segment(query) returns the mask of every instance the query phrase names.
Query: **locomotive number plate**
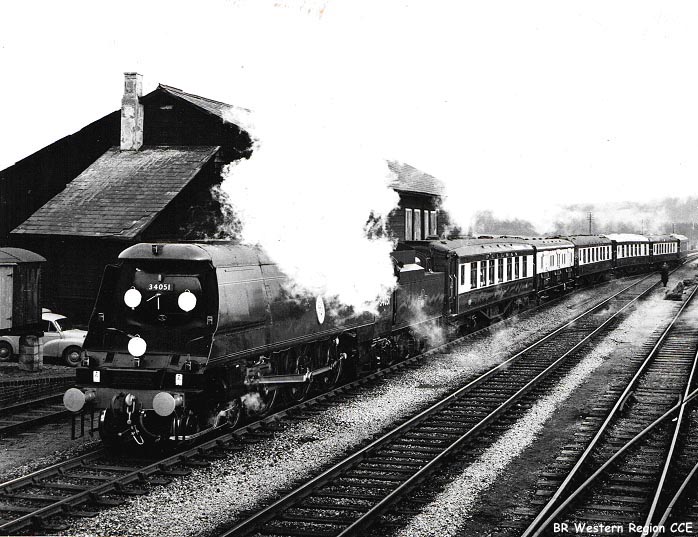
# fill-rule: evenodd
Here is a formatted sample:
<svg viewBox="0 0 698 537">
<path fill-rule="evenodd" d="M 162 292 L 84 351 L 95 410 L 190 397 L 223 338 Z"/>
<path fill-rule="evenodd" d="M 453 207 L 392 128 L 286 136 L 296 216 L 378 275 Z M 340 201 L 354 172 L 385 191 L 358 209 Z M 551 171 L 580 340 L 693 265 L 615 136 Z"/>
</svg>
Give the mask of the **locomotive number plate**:
<svg viewBox="0 0 698 537">
<path fill-rule="evenodd" d="M 147 290 L 150 291 L 174 291 L 174 287 L 172 283 L 149 283 L 148 286 Z"/>
</svg>

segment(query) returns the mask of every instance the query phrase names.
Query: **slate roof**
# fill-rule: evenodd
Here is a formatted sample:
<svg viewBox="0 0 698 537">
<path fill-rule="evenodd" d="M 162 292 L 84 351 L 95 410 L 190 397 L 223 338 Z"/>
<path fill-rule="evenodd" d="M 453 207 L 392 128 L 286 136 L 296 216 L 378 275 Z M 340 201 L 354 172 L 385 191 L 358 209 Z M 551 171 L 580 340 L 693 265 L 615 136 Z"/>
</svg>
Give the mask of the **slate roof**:
<svg viewBox="0 0 698 537">
<path fill-rule="evenodd" d="M 216 146 L 189 146 L 185 147 L 165 146 L 149 147 L 145 146 L 138 151 L 122 151 L 117 147 L 111 148 L 22 224 L 13 230 L 13 234 L 61 235 L 135 239 L 195 176 L 220 148 Z"/>
<path fill-rule="evenodd" d="M 445 194 L 445 188 L 442 182 L 430 175 L 415 168 L 408 164 L 395 161 L 388 161 L 388 166 L 397 176 L 395 180 L 390 183 L 390 186 L 397 191 L 434 195 L 443 197 Z"/>
<path fill-rule="evenodd" d="M 158 88 L 173 96 L 184 100 L 225 121 L 231 121 L 232 117 L 240 116 L 242 114 L 243 118 L 251 113 L 249 109 L 232 105 L 185 92 L 175 87 L 159 84 Z"/>
</svg>

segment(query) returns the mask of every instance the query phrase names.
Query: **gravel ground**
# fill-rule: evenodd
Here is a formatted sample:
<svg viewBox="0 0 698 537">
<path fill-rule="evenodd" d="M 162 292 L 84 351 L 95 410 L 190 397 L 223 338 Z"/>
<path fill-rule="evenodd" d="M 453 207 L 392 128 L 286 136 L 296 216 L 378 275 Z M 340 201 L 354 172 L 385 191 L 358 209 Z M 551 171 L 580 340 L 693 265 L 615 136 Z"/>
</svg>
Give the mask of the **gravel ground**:
<svg viewBox="0 0 698 537">
<path fill-rule="evenodd" d="M 59 422 L 44 425 L 0 439 L 0 483 L 7 481 L 78 455 L 98 445 L 97 436 L 92 438 L 87 435 L 81 439 L 70 440 L 70 420 L 63 420 Z"/>
<path fill-rule="evenodd" d="M 148 496 L 130 499 L 124 506 L 102 511 L 96 518 L 72 520 L 72 526 L 63 534 L 70 535 L 190 536 L 207 534 L 222 524 L 228 524 L 242 512 L 268 503 L 295 482 L 312 476 L 354 447 L 368 441 L 398 420 L 410 416 L 461 385 L 475 374 L 499 363 L 524 344 L 537 338 L 540 332 L 575 316 L 594 296 L 598 296 L 598 291 L 582 291 L 531 318 L 512 323 L 479 342 L 470 342 L 445 354 L 432 356 L 429 362 L 417 370 L 410 370 L 356 397 L 350 402 L 288 426 L 284 432 L 232 454 L 204 469 L 196 469 L 191 476 L 177 480 L 167 486 L 154 489 Z M 621 284 L 612 281 L 608 287 L 617 288 Z"/>
<path fill-rule="evenodd" d="M 542 398 L 498 440 L 492 445 L 447 486 L 444 491 L 422 509 L 421 513 L 413 518 L 410 524 L 395 534 L 396 537 L 418 537 L 435 536 L 446 537 L 471 534 L 465 529 L 473 515 L 473 508 L 480 500 L 482 493 L 496 483 L 497 479 L 514 464 L 521 453 L 536 440 L 540 432 L 559 409 L 582 384 L 608 359 L 612 358 L 619 346 L 632 342 L 640 342 L 656 328 L 663 326 L 677 308 L 677 303 L 663 300 L 659 294 L 639 305 L 632 315 L 602 341 L 575 367 L 567 374 L 549 394 Z"/>
</svg>

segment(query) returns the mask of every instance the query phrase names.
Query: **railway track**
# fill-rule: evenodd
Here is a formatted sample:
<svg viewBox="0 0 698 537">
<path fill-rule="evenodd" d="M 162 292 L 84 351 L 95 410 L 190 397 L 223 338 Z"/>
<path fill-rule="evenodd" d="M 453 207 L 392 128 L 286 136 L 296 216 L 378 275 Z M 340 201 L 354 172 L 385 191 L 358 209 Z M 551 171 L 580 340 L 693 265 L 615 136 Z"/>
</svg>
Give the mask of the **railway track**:
<svg viewBox="0 0 698 537">
<path fill-rule="evenodd" d="M 34 400 L 20 403 L 8 407 L 0 408 L 0 437 L 31 427 L 49 422 L 53 422 L 68 416 L 70 413 L 65 408 L 62 403 L 62 394 L 57 394 Z"/>
<path fill-rule="evenodd" d="M 119 505 L 126 496 L 145 494 L 153 486 L 165 484 L 175 477 L 189 474 L 193 467 L 208 465 L 213 460 L 233 451 L 242 449 L 242 444 L 253 442 L 271 435 L 281 427 L 280 423 L 290 418 L 297 419 L 307 410 L 327 404 L 331 399 L 341 399 L 368 385 L 382 382 L 384 377 L 396 374 L 403 369 L 413 367 L 433 353 L 445 351 L 466 341 L 484 337 L 493 327 L 487 327 L 424 353 L 301 403 L 241 428 L 204 441 L 193 448 L 159 459 L 140 459 L 133 457 L 117 457 L 100 448 L 25 476 L 0 484 L 0 534 L 15 533 L 32 528 L 47 531 L 66 529 L 65 517 L 93 516 L 100 507 Z M 632 282 L 631 287 L 646 281 L 647 277 Z M 536 308 L 523 315 L 534 315 Z M 498 325 L 506 324 L 510 321 L 504 321 Z"/>
<path fill-rule="evenodd" d="M 567 454 L 574 453 L 574 463 L 569 472 L 549 472 L 539 484 L 538 497 L 547 497 L 546 503 L 521 536 L 528 537 L 558 534 L 563 528 L 591 535 L 622 531 L 640 535 L 678 534 L 676 523 L 684 522 L 685 507 L 696 500 L 686 476 L 694 477 L 698 462 L 698 415 L 692 405 L 697 399 L 698 371 L 698 304 L 694 297 L 697 291 L 696 286 L 623 391 L 608 399 L 607 408 L 598 407 L 594 416 L 585 420 L 583 433 L 578 436 L 576 445 L 567 447 Z"/>
<path fill-rule="evenodd" d="M 644 278 L 590 309 L 431 407 L 392 430 L 265 508 L 220 534 L 225 537 L 278 535 L 327 537 L 363 534 L 396 504 L 427 479 L 452 455 L 482 436 L 486 431 L 507 418 L 508 411 L 517 411 L 517 405 L 527 405 L 556 373 L 577 363 L 596 339 L 611 330 L 632 304 L 650 291 L 656 285 Z"/>
</svg>

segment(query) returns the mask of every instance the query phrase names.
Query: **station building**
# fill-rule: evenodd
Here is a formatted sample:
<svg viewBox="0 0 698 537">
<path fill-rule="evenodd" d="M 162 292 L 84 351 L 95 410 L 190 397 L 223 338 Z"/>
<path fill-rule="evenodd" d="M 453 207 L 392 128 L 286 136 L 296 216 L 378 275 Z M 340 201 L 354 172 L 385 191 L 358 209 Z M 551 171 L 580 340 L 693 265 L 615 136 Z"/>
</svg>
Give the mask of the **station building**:
<svg viewBox="0 0 698 537">
<path fill-rule="evenodd" d="M 138 73 L 126 73 L 121 109 L 42 149 L 0 172 L 0 246 L 9 245 L 28 249 L 46 258 L 42 288 L 42 305 L 73 317 L 78 323 L 85 323 L 89 317 L 105 265 L 113 263 L 123 249 L 137 242 L 218 239 L 226 221 L 215 188 L 220 184 L 222 167 L 236 160 L 250 157 L 252 150 L 250 135 L 228 118 L 250 111 L 161 84 L 151 93 L 142 96 L 142 78 Z M 440 209 L 444 188 L 435 178 L 406 164 L 389 162 L 397 177 L 391 186 L 400 194 L 400 205 L 389 217 L 389 227 L 398 240 L 417 240 L 442 234 L 446 216 Z"/>
</svg>

